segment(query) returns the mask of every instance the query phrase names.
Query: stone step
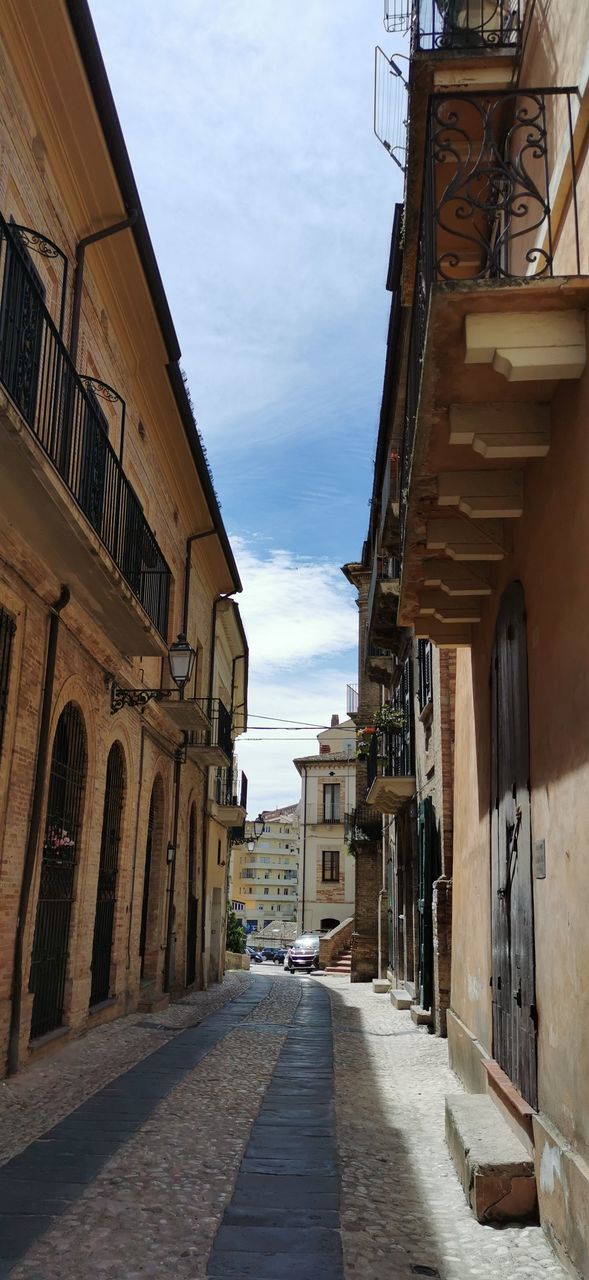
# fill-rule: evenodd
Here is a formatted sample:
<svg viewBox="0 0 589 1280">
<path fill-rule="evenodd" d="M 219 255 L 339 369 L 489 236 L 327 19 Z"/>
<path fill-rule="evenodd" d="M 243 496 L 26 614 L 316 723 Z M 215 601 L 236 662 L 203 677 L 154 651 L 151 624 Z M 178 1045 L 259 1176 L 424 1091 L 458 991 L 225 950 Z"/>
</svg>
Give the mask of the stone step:
<svg viewBox="0 0 589 1280">
<path fill-rule="evenodd" d="M 404 1010 L 408 1010 L 411 1008 L 412 998 L 406 990 L 402 989 L 392 989 L 390 995 L 391 1002 L 396 1009 Z"/>
<path fill-rule="evenodd" d="M 455 1094 L 446 1096 L 445 1111 L 446 1140 L 468 1202 L 478 1222 L 536 1221 L 538 1211 L 534 1162 L 491 1099 L 488 1094 Z"/>
<path fill-rule="evenodd" d="M 411 1018 L 416 1025 L 430 1025 L 432 1021 L 432 1015 L 431 1010 L 428 1010 L 417 1004 L 413 1003 L 410 1006 L 410 1012 Z"/>
</svg>

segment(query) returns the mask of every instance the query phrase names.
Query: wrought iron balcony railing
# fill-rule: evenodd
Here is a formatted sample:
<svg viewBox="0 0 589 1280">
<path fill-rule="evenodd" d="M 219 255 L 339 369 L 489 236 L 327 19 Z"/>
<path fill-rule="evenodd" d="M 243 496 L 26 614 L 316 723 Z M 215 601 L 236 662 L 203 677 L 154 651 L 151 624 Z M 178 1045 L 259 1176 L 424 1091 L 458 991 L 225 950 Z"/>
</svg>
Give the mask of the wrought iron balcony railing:
<svg viewBox="0 0 589 1280">
<path fill-rule="evenodd" d="M 414 775 L 415 764 L 412 660 L 409 656 L 404 663 L 400 678 L 391 699 L 391 704 L 394 711 L 403 711 L 403 730 L 399 733 L 386 731 L 373 735 L 370 745 L 367 769 L 369 788 L 377 777 L 410 777 Z"/>
<path fill-rule="evenodd" d="M 379 840 L 382 834 L 382 813 L 366 803 L 362 801 L 353 812 L 345 814 L 345 824 L 344 836 L 346 840 L 359 843 Z"/>
<path fill-rule="evenodd" d="M 348 716 L 355 715 L 358 711 L 359 699 L 358 686 L 348 684 L 346 690 L 346 711 Z"/>
<path fill-rule="evenodd" d="M 236 771 L 231 768 L 219 768 L 215 776 L 214 789 L 214 799 L 217 804 L 224 807 L 239 808 L 247 809 L 247 801 L 248 781 L 244 772 Z"/>
<path fill-rule="evenodd" d="M 231 734 L 231 715 L 220 699 L 214 698 L 211 699 L 197 699 L 209 721 L 209 727 L 203 729 L 190 731 L 187 735 L 186 743 L 189 749 L 196 749 L 201 748 L 205 751 L 216 747 L 231 759 L 233 752 L 233 744 Z"/>
<path fill-rule="evenodd" d="M 384 23 L 386 31 L 406 33 L 412 31 L 414 49 L 438 51 L 509 48 L 519 49 L 522 36 L 525 0 L 384 0 Z"/>
<path fill-rule="evenodd" d="M 375 52 L 373 116 L 373 127 L 375 135 L 401 170 L 405 171 L 407 152 L 408 102 L 408 89 L 407 82 L 396 60 L 385 53 L 380 47 L 376 47 Z"/>
<path fill-rule="evenodd" d="M 558 274 L 555 259 L 559 225 L 555 223 L 550 183 L 555 172 L 566 187 L 571 206 L 572 254 L 563 267 L 567 274 L 580 273 L 581 265 L 575 160 L 573 141 L 573 104 L 578 95 L 574 89 L 513 89 L 490 92 L 439 94 L 430 98 L 420 239 L 420 271 L 427 287 L 433 283 L 481 280 L 523 280 Z"/>
<path fill-rule="evenodd" d="M 415 49 L 436 51 L 459 50 L 490 50 L 502 48 L 517 49 L 521 40 L 524 0 L 413 0 L 413 40 Z"/>
<path fill-rule="evenodd" d="M 0 217 L 0 381 L 161 636 L 166 639 L 171 573 L 155 538 L 144 517 L 142 507 L 110 443 L 99 408 L 79 376 L 45 304 L 43 285 L 17 232 Z"/>
</svg>

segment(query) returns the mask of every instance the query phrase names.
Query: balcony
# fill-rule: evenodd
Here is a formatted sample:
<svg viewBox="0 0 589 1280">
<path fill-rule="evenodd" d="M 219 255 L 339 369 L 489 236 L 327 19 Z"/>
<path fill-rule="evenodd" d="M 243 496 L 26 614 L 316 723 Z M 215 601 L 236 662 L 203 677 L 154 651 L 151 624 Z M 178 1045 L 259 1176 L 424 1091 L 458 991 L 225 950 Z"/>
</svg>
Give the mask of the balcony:
<svg viewBox="0 0 589 1280">
<path fill-rule="evenodd" d="M 344 821 L 344 837 L 349 843 L 354 845 L 356 853 L 366 843 L 380 841 L 382 834 L 382 811 L 365 803 L 360 803 L 352 813 L 346 813 Z"/>
<path fill-rule="evenodd" d="M 370 642 L 368 645 L 365 662 L 365 671 L 368 678 L 375 683 L 387 687 L 391 686 L 395 667 L 395 658 L 391 650 L 378 647 Z"/>
<path fill-rule="evenodd" d="M 367 604 L 368 633 L 371 641 L 385 645 L 396 623 L 400 573 L 400 562 L 396 557 L 376 554 L 373 561 L 372 572 Z"/>
<path fill-rule="evenodd" d="M 11 229 L 0 216 L 0 447 L 3 464 L 0 473 L 0 504 L 4 515 L 32 549 L 40 553 L 57 579 L 63 581 L 118 648 L 129 656 L 162 655 L 166 648 L 170 584 L 170 570 L 108 438 L 105 421 L 96 400 L 76 372 L 59 333 L 45 305 L 43 285 L 17 229 Z"/>
<path fill-rule="evenodd" d="M 208 699 L 176 697 L 173 692 L 171 697 L 161 699 L 159 703 L 178 730 L 189 732 L 196 730 L 205 730 L 209 727 L 208 708 Z"/>
<path fill-rule="evenodd" d="M 211 816 L 222 825 L 231 829 L 241 828 L 245 822 L 247 810 L 247 795 L 248 783 L 246 775 L 230 768 L 219 768 L 214 776 L 210 806 Z"/>
<path fill-rule="evenodd" d="M 586 364 L 585 315 L 589 299 L 588 259 L 580 241 L 574 150 L 576 95 L 570 90 L 517 89 L 504 92 L 437 94 L 430 99 L 417 279 L 410 332 L 401 474 L 402 575 L 398 621 L 442 647 L 468 645 L 494 583 L 495 568 L 509 557 L 514 523 L 524 514 L 525 462 L 547 457 L 558 420 L 550 408 L 562 382 L 579 379 Z"/>
<path fill-rule="evenodd" d="M 346 712 L 349 717 L 353 719 L 358 715 L 359 699 L 358 686 L 348 684 L 346 687 Z"/>
<path fill-rule="evenodd" d="M 187 757 L 202 767 L 212 766 L 229 767 L 233 756 L 233 745 L 231 735 L 231 716 L 219 698 L 200 700 L 208 721 L 208 727 L 189 731 L 186 739 Z"/>
<path fill-rule="evenodd" d="M 381 734 L 374 737 L 368 761 L 368 777 L 369 787 L 366 800 L 367 805 L 380 814 L 395 815 L 415 795 L 416 787 L 412 732 L 410 727 L 405 734 Z"/>
<path fill-rule="evenodd" d="M 465 55 L 483 55 L 502 50 L 519 56 L 522 35 L 525 0 L 451 0 L 445 6 L 435 0 L 413 0 L 413 52 L 435 53 L 439 54 L 450 53 Z"/>
</svg>

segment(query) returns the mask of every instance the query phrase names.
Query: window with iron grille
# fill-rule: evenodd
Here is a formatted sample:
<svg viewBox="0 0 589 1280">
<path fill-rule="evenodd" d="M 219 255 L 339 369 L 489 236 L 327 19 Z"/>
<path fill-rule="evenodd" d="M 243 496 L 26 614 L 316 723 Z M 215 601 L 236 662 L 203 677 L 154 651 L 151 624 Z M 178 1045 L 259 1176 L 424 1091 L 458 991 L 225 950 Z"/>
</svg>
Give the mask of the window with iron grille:
<svg viewBox="0 0 589 1280">
<path fill-rule="evenodd" d="M 322 851 L 322 882 L 339 882 L 340 876 L 340 855 L 339 850 Z"/>
<path fill-rule="evenodd" d="M 7 711 L 12 643 L 16 627 L 15 619 L 0 607 L 0 756 L 2 751 L 4 729 Z"/>
<path fill-rule="evenodd" d="M 418 643 L 418 665 L 419 673 L 418 696 L 420 711 L 423 711 L 426 706 L 432 701 L 432 648 L 431 641 L 422 639 Z"/>
<path fill-rule="evenodd" d="M 335 784 L 324 784 L 323 789 L 323 821 L 326 823 L 336 823 L 340 821 L 340 789 L 339 782 Z"/>
</svg>

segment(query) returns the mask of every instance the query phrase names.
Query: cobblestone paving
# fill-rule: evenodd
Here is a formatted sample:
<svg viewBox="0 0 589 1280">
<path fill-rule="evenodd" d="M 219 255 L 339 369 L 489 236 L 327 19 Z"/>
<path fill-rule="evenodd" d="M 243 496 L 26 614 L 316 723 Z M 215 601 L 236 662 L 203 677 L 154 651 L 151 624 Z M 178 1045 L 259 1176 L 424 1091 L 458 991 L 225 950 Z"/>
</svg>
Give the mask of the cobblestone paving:
<svg viewBox="0 0 589 1280">
<path fill-rule="evenodd" d="M 342 1226 L 347 1280 L 411 1280 L 416 1275 L 440 1276 L 444 1280 L 565 1280 L 569 1273 L 564 1271 L 539 1227 L 494 1228 L 477 1224 L 468 1207 L 444 1142 L 444 1096 L 461 1088 L 448 1066 L 446 1043 L 411 1023 L 409 1013 L 393 1010 L 388 995 L 375 995 L 370 986 L 325 977 L 320 980 L 330 991 L 334 1026 L 338 1136 L 342 1173 Z"/>
<path fill-rule="evenodd" d="M 204 1280 L 206 1263 L 220 1219 L 228 1202 L 250 1132 L 300 996 L 299 986 L 280 982 L 280 991 L 272 991 L 272 973 L 264 977 L 271 991 L 259 1006 L 260 1017 L 254 1022 L 247 1017 L 183 1079 L 154 1110 L 138 1132 L 121 1146 L 86 1190 L 10 1272 L 11 1280 L 138 1280 L 170 1275 L 182 1280 Z M 270 1019 L 280 1025 L 274 1030 L 268 1028 Z"/>
<path fill-rule="evenodd" d="M 99 1089 L 166 1041 L 171 1033 L 196 1024 L 209 1014 L 219 1009 L 254 980 L 248 972 L 228 972 L 223 984 L 217 984 L 205 992 L 195 992 L 155 1014 L 135 1013 L 94 1028 L 50 1057 L 36 1062 L 15 1077 L 0 1082 L 0 1164 L 6 1161 Z"/>
<path fill-rule="evenodd" d="M 253 1230 L 265 1248 L 271 1232 L 293 1226 L 334 1239 L 339 1225 L 333 1193 L 290 1203 L 286 1182 L 300 1182 L 283 1167 L 282 1201 L 264 1174 L 266 1200 L 253 1206 L 248 1180 L 261 1176 L 250 1161 L 275 1162 L 278 1175 L 290 1125 L 300 1125 L 295 1078 L 301 1068 L 290 1055 L 305 1008 L 298 1003 L 305 986 L 320 987 L 331 999 L 334 1036 L 337 1131 L 341 1190 L 340 1209 L 346 1280 L 409 1280 L 418 1275 L 453 1280 L 565 1280 L 566 1275 L 538 1227 L 496 1229 L 477 1225 L 468 1208 L 444 1143 L 444 1093 L 460 1088 L 448 1067 L 446 1043 L 413 1026 L 408 1015 L 392 1009 L 387 996 L 375 996 L 370 986 L 335 978 L 291 978 L 268 968 L 262 974 L 230 974 L 222 988 L 195 994 L 161 1014 L 140 1015 L 97 1029 L 9 1083 L 0 1099 L 0 1129 L 5 1153 L 18 1151 L 95 1093 L 88 1106 L 104 1111 L 98 1089 L 113 1080 L 114 1113 L 97 1140 L 109 1157 L 69 1204 L 60 1203 L 42 1235 L 9 1271 L 11 1280 L 205 1280 L 207 1275 L 227 1280 L 222 1256 L 226 1254 L 232 1280 L 258 1280 L 253 1256 L 241 1271 L 229 1230 Z M 148 1086 L 170 1057 L 184 1072 L 149 1104 L 149 1115 L 111 1151 L 108 1136 L 117 1129 L 116 1096 L 125 1094 L 125 1072 L 145 1060 Z M 264 1257 L 262 1274 L 276 1280 L 318 1274 L 316 1260 L 283 1254 L 274 1272 L 270 1257 Z M 286 1159 L 308 1160 L 308 1138 L 331 1137 L 327 1119 L 307 1118 Z M 325 1074 L 318 1073 L 318 1106 L 327 1104 Z M 326 1257 L 321 1280 L 330 1280 L 335 1255 Z M 205 1045 L 206 1055 L 190 1061 L 191 1046 Z M 193 1033 L 182 1029 L 197 1026 L 211 1012 L 215 1017 Z M 44 1143 L 33 1144 L 42 1164 Z M 187 1045 L 186 1069 L 182 1065 L 183 1043 Z M 302 1075 L 313 1070 L 307 1059 Z"/>
</svg>

